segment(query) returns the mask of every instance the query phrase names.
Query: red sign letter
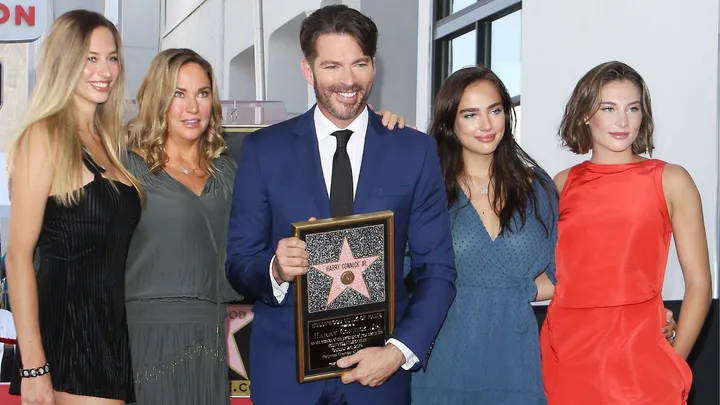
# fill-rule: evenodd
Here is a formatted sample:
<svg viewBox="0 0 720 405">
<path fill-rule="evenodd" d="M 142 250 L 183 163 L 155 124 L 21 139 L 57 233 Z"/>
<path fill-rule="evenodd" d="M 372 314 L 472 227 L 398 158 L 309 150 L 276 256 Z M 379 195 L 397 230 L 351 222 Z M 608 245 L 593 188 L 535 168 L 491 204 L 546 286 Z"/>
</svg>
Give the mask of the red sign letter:
<svg viewBox="0 0 720 405">
<path fill-rule="evenodd" d="M 0 13 L 2 13 L 2 15 L 0 18 L 0 24 L 6 23 L 8 20 L 10 16 L 10 11 L 8 7 L 4 4 L 0 2 Z"/>
<path fill-rule="evenodd" d="M 15 25 L 21 25 L 22 20 L 24 19 L 26 23 L 30 26 L 35 26 L 35 7 L 30 5 L 29 9 L 29 13 L 24 10 L 22 6 L 16 4 L 15 9 Z"/>
</svg>

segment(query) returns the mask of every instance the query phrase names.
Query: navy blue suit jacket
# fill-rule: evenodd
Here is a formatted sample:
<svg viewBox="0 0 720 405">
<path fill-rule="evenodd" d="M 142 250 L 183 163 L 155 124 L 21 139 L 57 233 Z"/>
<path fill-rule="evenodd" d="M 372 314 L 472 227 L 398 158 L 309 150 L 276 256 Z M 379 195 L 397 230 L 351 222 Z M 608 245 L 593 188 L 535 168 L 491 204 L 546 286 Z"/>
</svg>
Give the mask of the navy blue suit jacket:
<svg viewBox="0 0 720 405">
<path fill-rule="evenodd" d="M 226 273 L 229 281 L 238 293 L 256 299 L 250 349 L 251 397 L 255 405 L 280 404 L 315 405 L 326 381 L 298 384 L 296 376 L 293 283 L 282 303 L 273 296 L 269 267 L 279 240 L 291 236 L 291 223 L 305 221 L 312 217 L 320 219 L 330 217 L 329 199 L 322 172 L 313 116 L 315 106 L 303 115 L 257 131 L 244 139 L 236 177 L 228 235 Z M 408 128 L 390 131 L 383 126 L 379 115 L 370 112 L 360 174 L 354 201 L 354 214 L 390 210 L 394 211 L 396 311 L 396 322 L 393 337 L 407 346 L 419 359 L 423 368 L 427 363 L 434 340 L 454 298 L 456 274 L 446 195 L 435 141 L 429 136 Z M 381 387 L 369 388 L 356 383 L 340 387 L 350 404 L 408 404 L 410 373 L 401 369 Z M 413 296 L 410 300 L 403 281 L 403 256 L 409 242 L 415 281 Z"/>
</svg>

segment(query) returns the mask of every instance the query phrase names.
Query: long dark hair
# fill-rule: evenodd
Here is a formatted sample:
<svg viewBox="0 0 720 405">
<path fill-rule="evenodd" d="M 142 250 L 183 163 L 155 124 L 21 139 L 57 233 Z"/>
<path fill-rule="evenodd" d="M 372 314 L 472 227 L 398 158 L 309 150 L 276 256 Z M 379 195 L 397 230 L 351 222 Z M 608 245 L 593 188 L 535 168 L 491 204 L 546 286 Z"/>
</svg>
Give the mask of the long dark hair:
<svg viewBox="0 0 720 405">
<path fill-rule="evenodd" d="M 454 129 L 460 102 L 465 90 L 471 85 L 483 81 L 493 84 L 501 97 L 501 102 L 505 117 L 504 133 L 494 153 L 490 169 L 490 181 L 493 185 L 492 207 L 500 222 L 500 233 L 518 231 L 522 229 L 526 221 L 528 203 L 532 204 L 536 216 L 548 234 L 554 224 L 543 221 L 538 205 L 538 199 L 532 182 L 539 181 L 550 203 L 557 193 L 549 178 L 538 165 L 517 143 L 513 135 L 516 118 L 511 97 L 505 86 L 491 69 L 479 67 L 469 67 L 461 69 L 454 73 L 444 82 L 435 99 L 432 118 L 428 133 L 436 139 L 446 188 L 449 208 L 458 201 L 460 189 L 458 180 L 464 176 L 465 167 L 462 154 L 463 148 Z M 517 211 L 521 221 L 518 228 L 513 229 L 512 218 Z"/>
</svg>

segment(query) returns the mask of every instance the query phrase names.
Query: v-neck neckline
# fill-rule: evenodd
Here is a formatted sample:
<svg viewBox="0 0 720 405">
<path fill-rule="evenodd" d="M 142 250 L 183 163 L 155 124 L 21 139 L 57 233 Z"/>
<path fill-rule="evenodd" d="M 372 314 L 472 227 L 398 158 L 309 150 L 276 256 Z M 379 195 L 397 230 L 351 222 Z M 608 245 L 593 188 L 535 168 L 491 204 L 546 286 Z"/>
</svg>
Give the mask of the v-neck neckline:
<svg viewBox="0 0 720 405">
<path fill-rule="evenodd" d="M 479 223 L 485 234 L 492 244 L 495 244 L 502 236 L 500 232 L 499 232 L 494 239 L 490 234 L 478 211 L 470 199 L 465 193 L 462 187 L 458 187 L 459 190 L 464 201 L 460 201 L 465 203 L 460 205 L 468 207 L 472 210 L 474 217 Z"/>
<path fill-rule="evenodd" d="M 165 168 L 161 167 L 161 173 L 170 179 L 174 183 L 191 195 L 199 199 L 207 195 L 209 192 L 210 183 L 213 178 L 212 174 L 209 175 L 202 189 L 200 194 L 197 194 L 192 190 L 184 184 L 168 173 Z M 129 150 L 128 152 L 136 155 L 143 163 L 148 169 L 150 169 L 147 165 L 147 163 L 143 157 L 133 150 Z M 158 173 L 154 173 L 157 175 Z"/>
<path fill-rule="evenodd" d="M 210 174 L 207 178 L 203 187 L 200 193 L 201 194 L 197 194 L 186 185 L 174 177 L 168 172 L 163 168 L 162 169 L 163 174 L 168 177 L 175 183 L 192 195 L 198 198 L 204 197 L 209 191 L 210 181 L 212 180 L 213 176 Z"/>
</svg>

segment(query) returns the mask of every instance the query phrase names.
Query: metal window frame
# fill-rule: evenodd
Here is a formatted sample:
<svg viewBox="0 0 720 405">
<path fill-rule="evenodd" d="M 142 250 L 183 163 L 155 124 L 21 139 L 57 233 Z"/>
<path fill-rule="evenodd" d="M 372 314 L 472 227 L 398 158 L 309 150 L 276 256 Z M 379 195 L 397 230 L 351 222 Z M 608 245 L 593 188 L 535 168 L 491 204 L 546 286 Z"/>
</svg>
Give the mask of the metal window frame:
<svg viewBox="0 0 720 405">
<path fill-rule="evenodd" d="M 479 0 L 475 3 L 457 12 L 447 15 L 452 7 L 452 0 L 437 0 L 434 10 L 436 16 L 446 16 L 436 20 L 433 30 L 432 53 L 433 62 L 432 67 L 432 80 L 433 100 L 444 81 L 449 75 L 450 64 L 449 60 L 450 54 L 449 50 L 450 44 L 453 39 L 475 29 L 477 35 L 476 46 L 476 62 L 477 66 L 491 67 L 492 22 L 498 19 L 522 9 L 522 0 Z M 515 95 L 512 102 L 516 106 L 520 105 L 521 95 Z"/>
<path fill-rule="evenodd" d="M 449 15 L 436 21 L 433 34 L 433 40 L 439 40 L 451 35 L 455 32 L 463 29 L 480 21 L 487 20 L 493 20 L 521 9 L 522 0 L 478 0 L 477 2 L 459 11 Z M 451 5 L 451 0 L 439 0 L 436 12 L 447 11 L 448 6 Z"/>
<path fill-rule="evenodd" d="M 452 6 L 452 0 L 433 0 L 435 5 L 433 8 L 434 14 L 432 20 L 434 24 L 439 20 L 451 14 Z"/>
</svg>

